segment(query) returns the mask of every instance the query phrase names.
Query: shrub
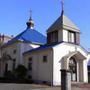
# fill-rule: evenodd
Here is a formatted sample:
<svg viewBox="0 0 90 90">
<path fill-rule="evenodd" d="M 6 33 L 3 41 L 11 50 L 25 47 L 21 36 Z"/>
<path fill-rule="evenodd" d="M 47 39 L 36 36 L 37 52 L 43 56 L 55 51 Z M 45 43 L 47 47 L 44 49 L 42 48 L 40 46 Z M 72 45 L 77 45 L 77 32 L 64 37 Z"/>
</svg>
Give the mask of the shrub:
<svg viewBox="0 0 90 90">
<path fill-rule="evenodd" d="M 27 68 L 26 70 L 25 66 L 21 65 L 19 65 L 15 70 L 16 77 L 20 79 L 24 79 L 26 77 L 27 73 Z"/>
<path fill-rule="evenodd" d="M 8 71 L 4 73 L 4 77 L 7 79 L 14 79 L 15 77 L 13 72 L 9 71 Z"/>
</svg>

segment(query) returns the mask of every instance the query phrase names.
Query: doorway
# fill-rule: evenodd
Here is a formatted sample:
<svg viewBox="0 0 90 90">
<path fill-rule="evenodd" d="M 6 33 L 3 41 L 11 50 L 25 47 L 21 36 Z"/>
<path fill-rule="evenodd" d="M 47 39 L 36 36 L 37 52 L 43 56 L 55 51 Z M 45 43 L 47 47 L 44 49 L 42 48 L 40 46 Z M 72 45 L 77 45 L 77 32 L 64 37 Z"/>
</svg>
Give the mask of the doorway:
<svg viewBox="0 0 90 90">
<path fill-rule="evenodd" d="M 69 69 L 71 72 L 71 81 L 77 81 L 77 64 L 75 58 L 70 58 L 69 63 Z"/>
</svg>

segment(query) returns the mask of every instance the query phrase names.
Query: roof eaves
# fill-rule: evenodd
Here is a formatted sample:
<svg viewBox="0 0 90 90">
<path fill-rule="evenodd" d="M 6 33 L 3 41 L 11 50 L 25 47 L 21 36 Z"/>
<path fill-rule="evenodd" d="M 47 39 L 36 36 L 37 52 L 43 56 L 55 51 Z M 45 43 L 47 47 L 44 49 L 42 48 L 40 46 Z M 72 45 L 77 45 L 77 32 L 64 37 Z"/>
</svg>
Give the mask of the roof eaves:
<svg viewBox="0 0 90 90">
<path fill-rule="evenodd" d="M 50 48 L 51 48 L 53 47 L 48 47 L 42 48 L 38 47 L 40 48 L 36 48 L 23 53 L 23 55 L 27 55 L 26 54 L 39 51 L 46 50 Z"/>
<path fill-rule="evenodd" d="M 13 44 L 17 42 L 23 42 L 19 40 L 17 40 L 13 42 L 8 42 L 2 45 L 2 48 L 6 47 Z"/>
<path fill-rule="evenodd" d="M 71 31 L 75 31 L 79 33 L 80 33 L 80 30 L 66 25 L 63 25 L 63 29 L 70 30 Z"/>
<path fill-rule="evenodd" d="M 49 45 L 44 45 L 40 47 L 27 51 L 22 54 L 27 55 L 25 54 L 30 53 L 36 51 L 45 50 L 53 47 L 59 45 L 57 44 L 61 44 L 63 42 L 58 42 L 60 43 Z"/>
</svg>

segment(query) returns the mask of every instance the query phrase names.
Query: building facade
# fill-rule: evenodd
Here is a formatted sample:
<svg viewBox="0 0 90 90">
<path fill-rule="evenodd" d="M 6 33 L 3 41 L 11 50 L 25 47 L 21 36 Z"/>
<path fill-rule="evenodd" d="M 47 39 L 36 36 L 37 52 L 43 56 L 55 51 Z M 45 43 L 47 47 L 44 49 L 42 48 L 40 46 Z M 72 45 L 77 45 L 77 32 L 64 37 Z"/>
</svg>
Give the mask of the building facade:
<svg viewBox="0 0 90 90">
<path fill-rule="evenodd" d="M 51 25 L 47 31 L 47 39 L 46 41 L 46 37 L 39 32 L 34 29 L 34 22 L 31 17 L 27 23 L 27 28 L 21 33 L 6 43 L 1 46 L 1 59 L 0 64 L 1 62 L 0 69 L 0 75 L 3 76 L 5 72 L 9 71 L 13 71 L 17 66 L 21 64 L 25 66 L 28 70 L 27 76 L 31 78 L 34 82 L 43 83 L 47 83 L 51 85 L 60 85 L 61 83 L 61 69 L 71 70 L 71 78 L 72 82 L 83 82 L 87 83 L 88 81 L 88 73 L 87 66 L 90 58 L 90 54 L 80 45 L 80 31 L 78 27 L 66 16 L 64 14 L 62 10 L 61 16 Z"/>
<path fill-rule="evenodd" d="M 25 24 L 27 24 L 27 28 L 21 33 L 17 35 L 17 36 L 13 38 L 9 41 L 8 42 L 3 44 L 1 48 L 2 49 L 1 56 L 2 61 L 3 61 L 1 65 L 2 65 L 1 68 L 1 73 L 0 75 L 3 76 L 5 72 L 9 71 L 13 71 L 17 66 L 21 64 L 22 65 L 24 65 L 23 58 L 23 53 L 34 48 L 40 47 L 40 45 L 42 45 L 46 43 L 46 37 L 39 32 L 34 29 L 34 23 L 31 17 L 28 22 Z"/>
<path fill-rule="evenodd" d="M 30 77 L 32 77 L 32 81 L 33 80 L 37 82 L 44 82 L 53 85 L 60 85 L 61 83 L 61 71 L 59 71 L 63 69 L 67 70 L 71 70 L 71 81 L 74 82 L 83 82 L 87 83 L 88 81 L 88 73 L 87 68 L 88 62 L 90 58 L 88 53 L 80 44 L 80 31 L 76 25 L 66 16 L 65 16 L 62 11 L 61 15 L 52 25 L 47 31 L 47 43 L 44 45 L 38 48 L 31 50 L 28 51 L 23 54 L 24 56 L 25 66 L 28 68 Z M 29 69 L 29 64 L 31 65 L 31 69 Z"/>
</svg>

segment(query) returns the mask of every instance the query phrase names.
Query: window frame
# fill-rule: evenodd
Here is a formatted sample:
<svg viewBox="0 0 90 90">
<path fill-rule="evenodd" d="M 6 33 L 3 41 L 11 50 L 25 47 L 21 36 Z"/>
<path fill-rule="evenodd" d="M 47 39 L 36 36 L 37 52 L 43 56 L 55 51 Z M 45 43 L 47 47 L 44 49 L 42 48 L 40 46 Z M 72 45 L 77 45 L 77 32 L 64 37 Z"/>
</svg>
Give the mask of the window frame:
<svg viewBox="0 0 90 90">
<path fill-rule="evenodd" d="M 28 62 L 28 70 L 31 71 L 32 71 L 32 57 L 29 57 Z"/>
<path fill-rule="evenodd" d="M 76 43 L 76 32 L 72 31 L 68 31 L 68 42 L 72 43 Z M 72 37 L 72 35 L 73 35 L 73 36 Z"/>
<path fill-rule="evenodd" d="M 16 54 L 17 50 L 15 48 L 13 51 L 13 54 Z"/>
<path fill-rule="evenodd" d="M 43 57 L 43 63 L 47 63 L 48 61 L 48 57 L 49 56 L 45 55 Z"/>
<path fill-rule="evenodd" d="M 50 43 L 48 44 L 53 43 L 59 42 L 58 41 L 58 30 L 54 30 L 56 31 L 50 32 L 47 34 L 47 43 Z"/>
</svg>

